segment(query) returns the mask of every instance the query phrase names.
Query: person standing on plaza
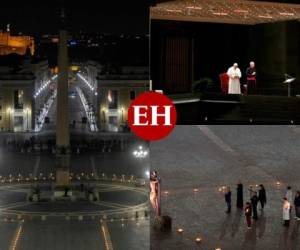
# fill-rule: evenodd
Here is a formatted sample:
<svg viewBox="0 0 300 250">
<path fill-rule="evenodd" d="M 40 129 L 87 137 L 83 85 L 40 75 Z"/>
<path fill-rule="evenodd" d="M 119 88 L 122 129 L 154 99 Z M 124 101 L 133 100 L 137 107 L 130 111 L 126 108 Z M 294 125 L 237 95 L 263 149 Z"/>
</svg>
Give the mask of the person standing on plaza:
<svg viewBox="0 0 300 250">
<path fill-rule="evenodd" d="M 237 205 L 236 203 L 237 208 L 238 208 L 242 209 L 243 207 L 243 185 L 240 181 L 237 185 Z"/>
<path fill-rule="evenodd" d="M 246 221 L 247 227 L 249 229 L 251 229 L 251 221 L 252 211 L 251 204 L 248 202 L 246 202 L 245 209 L 244 209 Z"/>
<path fill-rule="evenodd" d="M 294 199 L 295 213 L 296 217 L 295 215 L 295 218 L 298 222 L 300 219 L 300 191 L 297 191 Z"/>
<path fill-rule="evenodd" d="M 253 214 L 253 219 L 256 220 L 258 219 L 257 213 L 257 209 L 258 199 L 259 201 L 257 194 L 257 192 L 254 192 L 254 194 L 251 199 L 252 210 Z"/>
<path fill-rule="evenodd" d="M 287 226 L 288 227 L 290 223 L 290 203 L 286 197 L 284 197 L 283 200 L 282 210 L 283 216 L 284 226 Z"/>
<path fill-rule="evenodd" d="M 291 203 L 292 205 L 293 203 L 292 204 L 293 200 L 293 194 L 291 186 L 287 186 L 286 196 L 285 194 L 285 196 L 290 204 L 290 211 L 291 213 L 292 207 Z"/>
<path fill-rule="evenodd" d="M 227 189 L 225 193 L 225 201 L 227 205 L 227 209 L 226 213 L 229 213 L 227 214 L 231 213 L 231 194 L 230 187 L 227 187 Z"/>
<path fill-rule="evenodd" d="M 260 184 L 259 187 L 259 192 L 258 196 L 261 206 L 261 210 L 263 210 L 265 205 L 266 205 L 267 202 L 266 191 L 264 187 L 264 185 Z"/>
</svg>

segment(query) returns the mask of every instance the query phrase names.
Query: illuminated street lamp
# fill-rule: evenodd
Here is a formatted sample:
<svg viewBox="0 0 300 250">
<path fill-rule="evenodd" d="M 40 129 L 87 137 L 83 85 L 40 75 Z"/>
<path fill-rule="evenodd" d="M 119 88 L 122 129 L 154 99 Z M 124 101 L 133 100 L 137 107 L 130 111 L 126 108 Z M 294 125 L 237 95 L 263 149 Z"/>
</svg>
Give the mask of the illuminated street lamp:
<svg viewBox="0 0 300 250">
<path fill-rule="evenodd" d="M 146 173 L 145 174 L 147 178 L 150 178 L 150 171 L 148 170 L 144 172 Z"/>
<path fill-rule="evenodd" d="M 121 120 L 123 124 L 124 122 L 124 109 L 123 106 L 120 110 L 119 108 L 119 112 L 121 115 Z"/>
<path fill-rule="evenodd" d="M 143 159 L 147 157 L 148 155 L 148 150 L 144 149 L 143 146 L 139 146 L 138 150 L 135 150 L 133 153 L 134 157 L 139 159 Z"/>
<path fill-rule="evenodd" d="M 28 108 L 26 108 L 25 113 L 26 113 L 27 127 L 27 131 L 29 131 L 29 115 L 30 109 Z"/>
<path fill-rule="evenodd" d="M 106 110 L 104 107 L 102 110 L 102 121 L 105 125 L 106 121 L 106 115 L 105 117 Z"/>
<path fill-rule="evenodd" d="M 9 132 L 11 129 L 11 118 L 12 110 L 9 106 L 9 108 L 7 108 L 8 118 L 9 125 L 8 128 Z"/>
</svg>

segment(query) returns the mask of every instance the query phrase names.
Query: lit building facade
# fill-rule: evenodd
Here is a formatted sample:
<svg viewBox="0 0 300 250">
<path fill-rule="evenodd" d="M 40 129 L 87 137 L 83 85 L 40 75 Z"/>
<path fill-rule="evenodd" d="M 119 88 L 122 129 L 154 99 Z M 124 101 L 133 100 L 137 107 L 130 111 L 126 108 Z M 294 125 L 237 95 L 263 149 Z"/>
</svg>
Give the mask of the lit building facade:
<svg viewBox="0 0 300 250">
<path fill-rule="evenodd" d="M 34 55 L 35 45 L 33 37 L 27 36 L 13 36 L 11 35 L 9 26 L 8 24 L 6 32 L 0 31 L 0 55 L 7 55 L 13 53 L 15 53 L 19 55 L 25 55 L 28 48 L 30 49 L 31 56 L 32 55 Z"/>
<path fill-rule="evenodd" d="M 22 132 L 34 130 L 36 116 L 38 112 L 38 106 L 42 105 L 44 96 L 47 91 L 36 98 L 34 98 L 36 92 L 48 73 L 47 62 L 42 62 L 35 64 L 31 64 L 27 61 L 18 72 L 12 72 L 10 67 L 0 67 L 0 131 Z"/>
<path fill-rule="evenodd" d="M 127 121 L 127 111 L 130 104 L 137 96 L 146 91 L 149 90 L 149 71 L 148 67 L 128 67 L 108 68 L 101 65 L 96 62 L 89 61 L 79 66 L 80 70 L 77 74 L 78 85 L 87 103 L 85 110 L 88 110 L 87 115 L 89 122 L 95 122 L 98 131 L 119 132 L 128 130 Z"/>
<path fill-rule="evenodd" d="M 127 131 L 128 112 L 127 111 L 132 100 L 142 93 L 149 90 L 148 67 L 122 67 L 118 73 L 114 74 L 100 73 L 97 78 L 98 80 L 98 117 L 98 126 L 102 131 L 117 132 Z"/>
<path fill-rule="evenodd" d="M 0 127 L 1 131 L 13 131 L 18 132 L 22 131 L 31 130 L 33 122 L 34 117 L 33 108 L 32 95 L 34 87 L 34 76 L 30 74 L 7 75 L 1 74 L 0 79 Z"/>
</svg>

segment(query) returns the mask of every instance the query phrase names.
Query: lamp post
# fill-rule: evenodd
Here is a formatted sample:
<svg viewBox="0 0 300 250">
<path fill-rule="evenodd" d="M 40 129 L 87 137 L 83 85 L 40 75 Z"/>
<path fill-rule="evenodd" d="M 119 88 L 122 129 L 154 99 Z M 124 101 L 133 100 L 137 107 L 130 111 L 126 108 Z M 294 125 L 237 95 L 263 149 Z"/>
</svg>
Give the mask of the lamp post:
<svg viewBox="0 0 300 250">
<path fill-rule="evenodd" d="M 105 108 L 102 108 L 102 116 L 103 130 L 105 130 L 106 118 L 106 114 L 105 116 L 106 110 Z"/>
<path fill-rule="evenodd" d="M 12 130 L 11 129 L 11 114 L 12 110 L 9 106 L 9 108 L 7 108 L 8 118 L 8 122 L 9 126 L 8 127 L 8 131 Z"/>
<path fill-rule="evenodd" d="M 102 112 L 102 122 L 105 123 L 106 121 L 105 113 L 105 109 L 103 107 Z"/>
<path fill-rule="evenodd" d="M 136 149 L 133 153 L 134 157 L 138 159 L 143 159 L 147 157 L 148 155 L 148 150 L 145 149 L 141 146 L 140 145 L 137 151 Z"/>
<path fill-rule="evenodd" d="M 27 127 L 27 131 L 29 131 L 29 112 L 30 112 L 29 108 L 26 108 L 25 112 L 26 110 L 26 115 Z"/>
<path fill-rule="evenodd" d="M 124 110 L 123 106 L 120 110 L 119 108 L 119 112 L 121 115 L 121 122 L 124 123 Z"/>
</svg>

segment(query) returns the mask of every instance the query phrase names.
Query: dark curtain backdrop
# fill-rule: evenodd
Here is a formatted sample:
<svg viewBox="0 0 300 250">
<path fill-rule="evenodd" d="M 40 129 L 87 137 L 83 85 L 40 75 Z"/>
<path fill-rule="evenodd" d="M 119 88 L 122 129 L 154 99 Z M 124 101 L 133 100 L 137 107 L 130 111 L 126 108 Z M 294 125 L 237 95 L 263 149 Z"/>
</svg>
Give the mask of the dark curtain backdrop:
<svg viewBox="0 0 300 250">
<path fill-rule="evenodd" d="M 265 24 L 251 26 L 241 25 L 202 23 L 181 22 L 173 21 L 161 21 L 153 20 L 151 24 L 151 74 L 153 82 L 153 87 L 157 89 L 163 89 L 168 93 L 181 93 L 190 91 L 191 83 L 196 80 L 207 77 L 211 78 L 217 86 L 219 83 L 219 74 L 226 71 L 234 62 L 238 63 L 245 77 L 245 71 L 250 61 L 255 61 L 257 65 L 259 87 L 261 94 L 286 95 L 286 87 L 281 83 L 284 79 L 284 72 L 300 78 L 300 22 L 293 21 L 289 22 Z M 185 77 L 179 77 L 178 72 L 170 78 L 170 57 L 176 59 L 175 55 L 183 53 L 179 47 L 173 46 L 172 54 L 168 45 L 171 39 L 173 45 L 175 42 L 184 39 L 188 41 L 184 50 L 188 55 L 181 56 L 182 60 L 177 59 L 176 67 L 180 67 L 180 63 L 190 65 L 190 70 L 185 70 Z M 170 87 L 175 80 L 176 84 L 172 87 Z M 241 79 L 245 83 L 245 78 Z M 181 79 L 186 79 L 183 83 Z M 298 89 L 294 89 L 295 94 Z"/>
</svg>

